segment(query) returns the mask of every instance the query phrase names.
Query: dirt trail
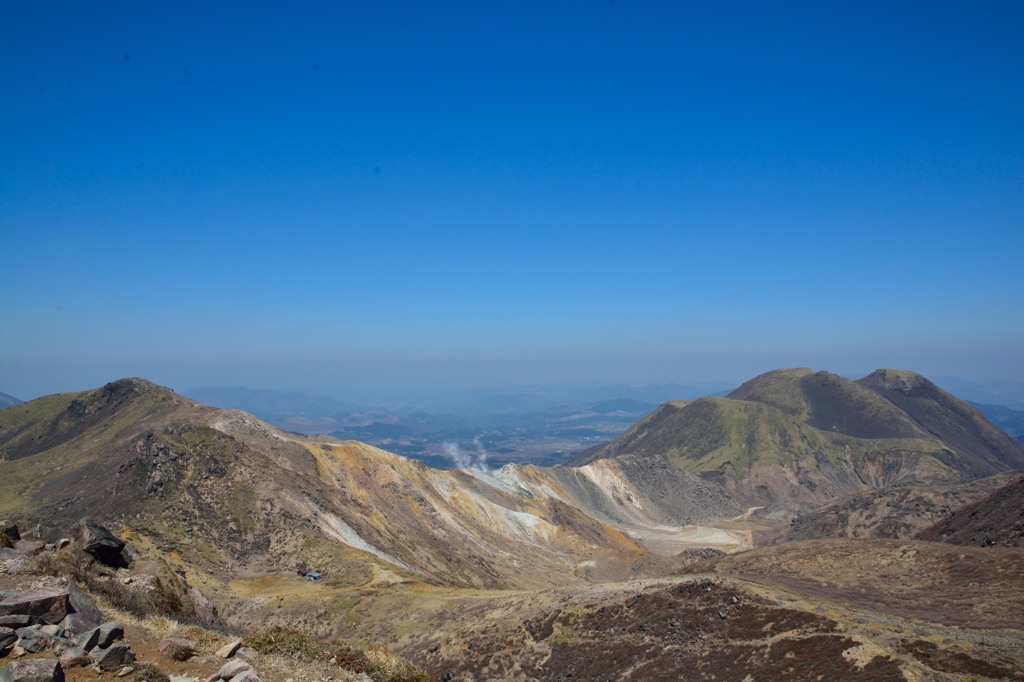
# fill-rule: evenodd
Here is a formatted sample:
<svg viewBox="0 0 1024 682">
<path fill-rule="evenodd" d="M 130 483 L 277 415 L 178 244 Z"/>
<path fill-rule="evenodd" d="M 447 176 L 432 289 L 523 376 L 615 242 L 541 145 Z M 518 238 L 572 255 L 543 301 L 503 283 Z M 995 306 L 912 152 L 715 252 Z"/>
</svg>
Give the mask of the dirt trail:
<svg viewBox="0 0 1024 682">
<path fill-rule="evenodd" d="M 741 521 L 748 520 L 752 515 L 755 511 L 765 508 L 762 506 L 754 506 L 748 508 L 745 512 L 729 520 L 732 521 Z"/>
</svg>

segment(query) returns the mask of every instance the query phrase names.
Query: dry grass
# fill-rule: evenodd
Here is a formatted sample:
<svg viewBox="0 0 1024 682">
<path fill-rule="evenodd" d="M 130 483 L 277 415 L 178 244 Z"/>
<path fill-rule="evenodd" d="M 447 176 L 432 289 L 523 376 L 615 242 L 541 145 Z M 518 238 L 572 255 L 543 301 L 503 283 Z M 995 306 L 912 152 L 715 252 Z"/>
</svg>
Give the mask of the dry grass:
<svg viewBox="0 0 1024 682">
<path fill-rule="evenodd" d="M 760 582 L 784 586 L 818 598 L 865 608 L 884 613 L 962 627 L 1023 629 L 1024 624 L 1024 553 L 1014 549 L 961 547 L 926 542 L 886 540 L 817 540 L 793 543 L 755 550 L 721 559 L 714 570 L 723 574 L 749 577 Z"/>
<path fill-rule="evenodd" d="M 430 678 L 421 670 L 393 654 L 383 646 L 362 646 L 354 643 L 337 640 L 323 641 L 313 638 L 298 630 L 286 628 L 272 628 L 249 636 L 245 640 L 246 644 L 261 654 L 294 660 L 300 663 L 318 663 L 327 668 L 354 674 L 365 674 L 376 682 L 429 682 Z"/>
</svg>

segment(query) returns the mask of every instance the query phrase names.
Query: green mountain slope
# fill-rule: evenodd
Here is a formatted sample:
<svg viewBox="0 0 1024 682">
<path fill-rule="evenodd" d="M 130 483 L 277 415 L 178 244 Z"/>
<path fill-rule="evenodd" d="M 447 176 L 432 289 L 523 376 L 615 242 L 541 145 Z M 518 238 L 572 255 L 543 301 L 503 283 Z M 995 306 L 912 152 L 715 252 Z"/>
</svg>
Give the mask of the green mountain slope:
<svg viewBox="0 0 1024 682">
<path fill-rule="evenodd" d="M 572 464 L 579 466 L 598 459 L 631 456 L 667 457 L 679 466 L 720 483 L 737 498 L 754 504 L 809 505 L 866 488 L 923 483 L 957 483 L 1015 468 L 1023 463 L 1024 451 L 968 405 L 941 391 L 922 377 L 912 385 L 925 387 L 906 400 L 892 400 L 875 375 L 858 383 L 829 373 L 787 368 L 754 378 L 725 398 L 704 398 L 693 402 L 667 402 L 606 446 L 591 450 Z"/>
<path fill-rule="evenodd" d="M 959 468 L 967 478 L 976 478 L 1008 469 L 1024 469 L 1024 452 L 1019 443 L 1001 430 L 974 407 L 943 390 L 924 377 L 911 372 L 889 369 L 881 369 L 856 382 L 879 394 L 908 415 L 927 432 L 944 443 L 957 455 L 957 459 L 946 462 L 951 466 Z"/>
</svg>

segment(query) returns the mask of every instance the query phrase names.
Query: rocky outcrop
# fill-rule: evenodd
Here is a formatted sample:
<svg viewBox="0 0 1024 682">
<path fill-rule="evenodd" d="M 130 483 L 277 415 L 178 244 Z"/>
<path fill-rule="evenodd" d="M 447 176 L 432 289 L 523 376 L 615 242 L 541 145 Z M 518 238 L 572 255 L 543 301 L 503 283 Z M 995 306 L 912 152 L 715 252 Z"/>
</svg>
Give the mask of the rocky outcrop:
<svg viewBox="0 0 1024 682">
<path fill-rule="evenodd" d="M 15 628 L 22 628 L 45 625 L 59 627 L 62 637 L 72 638 L 100 624 L 101 614 L 93 601 L 73 583 L 62 587 L 43 588 L 26 592 L 5 595 L 0 602 L 0 626 Z"/>
<path fill-rule="evenodd" d="M 0 604 L 0 654 L 10 647 L 14 655 L 51 652 L 70 666 L 94 663 L 102 670 L 116 670 L 135 660 L 128 644 L 121 643 L 124 637 L 124 627 L 118 622 L 101 622 L 101 613 L 91 599 L 74 584 L 41 588 L 25 592 L 4 594 Z M 56 664 L 55 660 L 47 659 L 49 664 Z"/>
</svg>

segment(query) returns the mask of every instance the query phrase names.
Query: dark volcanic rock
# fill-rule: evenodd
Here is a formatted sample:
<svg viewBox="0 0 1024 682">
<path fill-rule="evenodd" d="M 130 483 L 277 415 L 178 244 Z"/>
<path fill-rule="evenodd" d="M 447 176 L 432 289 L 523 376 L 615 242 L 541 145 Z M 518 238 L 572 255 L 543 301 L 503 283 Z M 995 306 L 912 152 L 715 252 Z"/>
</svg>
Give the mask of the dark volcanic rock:
<svg viewBox="0 0 1024 682">
<path fill-rule="evenodd" d="M 102 624 L 99 628 L 98 633 L 98 639 L 96 645 L 100 648 L 106 648 L 118 640 L 123 639 L 124 635 L 124 626 L 117 622 L 111 621 Z"/>
<path fill-rule="evenodd" d="M 69 607 L 69 595 L 67 589 L 56 589 L 50 588 L 36 590 L 9 597 L 0 602 L 0 616 L 15 615 L 22 615 L 35 616 L 47 623 L 56 624 L 61 622 L 67 615 Z"/>
<path fill-rule="evenodd" d="M 17 641 L 18 637 L 13 629 L 6 627 L 0 626 L 0 651 Z"/>
<path fill-rule="evenodd" d="M 21 614 L 14 614 L 10 615 L 0 616 L 0 626 L 15 629 L 39 623 L 38 619 L 32 616 Z"/>
<path fill-rule="evenodd" d="M 104 671 L 110 671 L 118 669 L 135 661 L 135 656 L 127 644 L 118 643 L 110 646 L 108 649 L 102 650 L 96 658 L 98 667 Z"/>
<path fill-rule="evenodd" d="M 6 520 L 0 520 L 0 533 L 6 534 L 11 540 L 16 541 L 21 540 L 21 536 L 17 525 L 11 521 L 4 519 Z"/>
<path fill-rule="evenodd" d="M 126 542 L 111 533 L 108 529 L 91 519 L 84 518 L 79 522 L 78 533 L 83 549 L 105 565 L 115 567 L 127 565 L 122 553 Z"/>
<path fill-rule="evenodd" d="M 77 585 L 72 583 L 68 585 L 68 592 L 70 609 L 68 615 L 60 624 L 68 633 L 70 637 L 75 637 L 100 625 L 102 621 L 102 614 L 91 598 L 79 589 Z"/>
<path fill-rule="evenodd" d="M 78 636 L 74 643 L 76 647 L 88 652 L 96 647 L 99 637 L 100 632 L 98 627 L 97 627 Z"/>
<path fill-rule="evenodd" d="M 37 659 L 33 660 L 17 661 L 8 664 L 0 670 L 0 682 L 63 682 L 65 678 L 62 667 L 59 662 L 53 659 Z"/>
</svg>

